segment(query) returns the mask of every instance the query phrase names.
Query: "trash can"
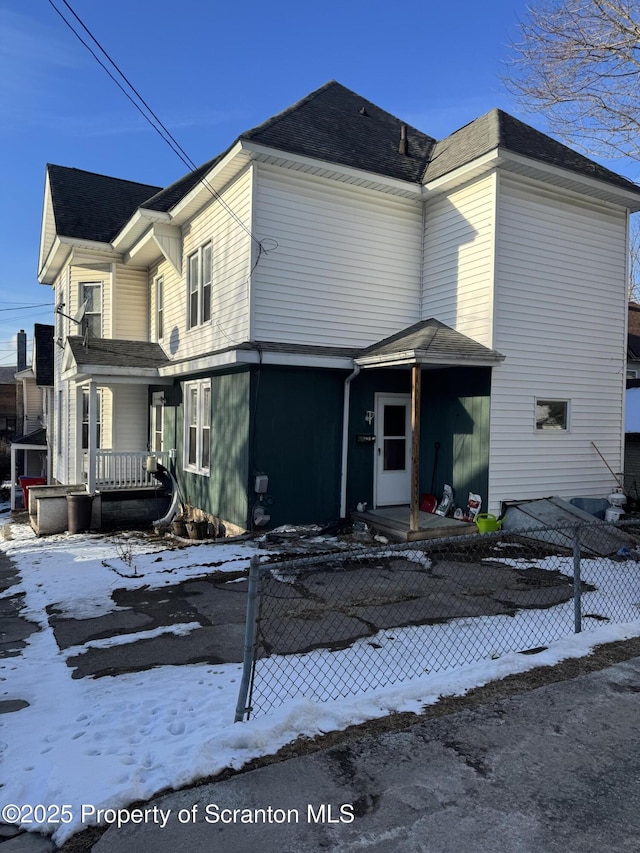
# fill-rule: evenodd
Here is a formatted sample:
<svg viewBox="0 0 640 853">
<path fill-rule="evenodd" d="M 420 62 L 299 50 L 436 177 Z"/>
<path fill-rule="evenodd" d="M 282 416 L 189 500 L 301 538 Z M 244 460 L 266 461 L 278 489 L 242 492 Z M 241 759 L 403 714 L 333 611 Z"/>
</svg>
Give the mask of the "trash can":
<svg viewBox="0 0 640 853">
<path fill-rule="evenodd" d="M 68 516 L 68 533 L 75 534 L 87 530 L 91 527 L 92 506 L 93 496 L 85 493 L 67 494 Z"/>
<path fill-rule="evenodd" d="M 20 476 L 18 479 L 22 492 L 24 509 L 28 510 L 29 507 L 28 502 L 28 490 L 30 486 L 41 485 L 47 485 L 47 477 Z"/>
</svg>

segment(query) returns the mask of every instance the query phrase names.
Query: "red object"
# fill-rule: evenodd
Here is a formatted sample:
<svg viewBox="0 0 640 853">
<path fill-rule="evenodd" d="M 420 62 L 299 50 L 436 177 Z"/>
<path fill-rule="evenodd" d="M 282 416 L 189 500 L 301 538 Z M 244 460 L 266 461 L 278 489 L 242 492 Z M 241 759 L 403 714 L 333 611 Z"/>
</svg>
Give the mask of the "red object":
<svg viewBox="0 0 640 853">
<path fill-rule="evenodd" d="M 425 512 L 434 513 L 437 507 L 437 499 L 434 495 L 426 493 L 422 493 L 421 496 L 419 510 Z"/>
<path fill-rule="evenodd" d="M 30 486 L 41 485 L 47 485 L 47 477 L 34 477 L 22 476 L 18 478 L 20 486 L 22 490 L 23 498 L 23 505 L 25 510 L 28 510 L 28 490 Z"/>
</svg>

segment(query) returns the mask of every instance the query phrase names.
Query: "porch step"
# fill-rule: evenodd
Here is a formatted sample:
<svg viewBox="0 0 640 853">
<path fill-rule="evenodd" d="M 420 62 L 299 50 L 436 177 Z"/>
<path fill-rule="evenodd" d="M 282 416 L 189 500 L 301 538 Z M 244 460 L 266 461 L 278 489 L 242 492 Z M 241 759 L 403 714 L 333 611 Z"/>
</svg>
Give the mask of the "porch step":
<svg viewBox="0 0 640 853">
<path fill-rule="evenodd" d="M 396 506 L 377 509 L 369 511 L 351 513 L 352 519 L 362 521 L 375 530 L 393 540 L 399 542 L 438 538 L 444 538 L 460 535 L 472 535 L 478 532 L 475 524 L 420 511 L 418 517 L 418 531 L 410 531 L 410 508 L 406 506 Z"/>
</svg>

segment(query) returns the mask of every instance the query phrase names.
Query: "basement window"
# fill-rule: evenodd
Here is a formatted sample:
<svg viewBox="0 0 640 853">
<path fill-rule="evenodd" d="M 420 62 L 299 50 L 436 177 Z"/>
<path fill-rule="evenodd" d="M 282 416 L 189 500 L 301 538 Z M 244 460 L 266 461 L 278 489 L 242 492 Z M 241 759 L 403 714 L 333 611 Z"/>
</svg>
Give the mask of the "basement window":
<svg viewBox="0 0 640 853">
<path fill-rule="evenodd" d="M 544 431 L 550 430 L 559 431 L 567 431 L 569 427 L 569 401 L 563 400 L 536 399 L 535 407 L 536 427 L 536 431 Z"/>
</svg>

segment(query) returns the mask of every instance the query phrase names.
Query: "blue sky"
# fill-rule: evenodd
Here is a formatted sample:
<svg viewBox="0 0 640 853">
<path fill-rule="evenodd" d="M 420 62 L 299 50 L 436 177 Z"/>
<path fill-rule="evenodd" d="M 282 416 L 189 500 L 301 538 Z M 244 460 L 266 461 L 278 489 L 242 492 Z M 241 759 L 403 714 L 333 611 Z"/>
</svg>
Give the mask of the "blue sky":
<svg viewBox="0 0 640 853">
<path fill-rule="evenodd" d="M 527 0 L 475 0 L 379 2 L 375 0 L 326 0 L 316 4 L 278 0 L 223 3 L 212 0 L 68 0 L 72 6 L 197 164 L 225 149 L 239 135 L 333 78 L 438 139 L 497 105 L 544 129 L 541 117 L 524 115 L 506 92 L 499 78 Z M 157 185 L 167 185 L 187 171 L 180 160 L 143 120 L 45 0 L 0 0 L 0 227 L 3 268 L 0 289 L 0 364 L 15 363 L 15 331 L 24 327 L 31 340 L 34 322 L 53 322 L 51 309 L 23 307 L 52 302 L 51 288 L 37 284 L 37 260 L 45 164 L 50 162 Z M 63 0 L 53 0 L 63 10 Z"/>
</svg>

